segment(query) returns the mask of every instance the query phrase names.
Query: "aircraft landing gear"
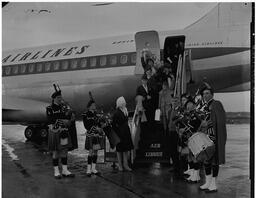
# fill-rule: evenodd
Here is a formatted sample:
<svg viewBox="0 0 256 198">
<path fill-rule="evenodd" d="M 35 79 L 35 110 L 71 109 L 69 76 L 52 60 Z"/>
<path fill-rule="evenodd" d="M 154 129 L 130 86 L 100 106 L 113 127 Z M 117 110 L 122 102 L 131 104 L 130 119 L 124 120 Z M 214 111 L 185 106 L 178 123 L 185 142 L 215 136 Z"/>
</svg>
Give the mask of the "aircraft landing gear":
<svg viewBox="0 0 256 198">
<path fill-rule="evenodd" d="M 27 140 L 31 141 L 32 139 L 33 141 L 33 137 L 35 136 L 35 128 L 33 126 L 29 126 L 25 129 L 24 134 Z"/>
<path fill-rule="evenodd" d="M 46 141 L 48 136 L 48 126 L 29 126 L 25 129 L 24 134 L 27 140 L 32 141 L 38 141 L 36 142 L 41 141 L 39 142 L 43 141 Z"/>
<path fill-rule="evenodd" d="M 43 140 L 47 140 L 48 134 L 48 127 L 46 128 L 47 127 L 43 128 L 39 128 L 38 131 L 38 138 Z"/>
</svg>

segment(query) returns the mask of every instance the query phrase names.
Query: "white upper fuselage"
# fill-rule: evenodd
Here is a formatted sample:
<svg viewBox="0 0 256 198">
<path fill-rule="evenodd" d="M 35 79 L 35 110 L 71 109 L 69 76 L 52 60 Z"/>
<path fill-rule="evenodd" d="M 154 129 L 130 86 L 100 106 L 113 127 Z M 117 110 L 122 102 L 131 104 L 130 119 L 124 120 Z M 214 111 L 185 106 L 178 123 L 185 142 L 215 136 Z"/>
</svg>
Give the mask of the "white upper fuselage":
<svg viewBox="0 0 256 198">
<path fill-rule="evenodd" d="M 62 90 L 64 98 L 75 110 L 79 112 L 83 111 L 89 98 L 88 92 L 91 91 L 99 105 L 114 107 L 116 98 L 122 95 L 127 99 L 128 103 L 133 102 L 136 89 L 140 82 L 140 75 L 135 75 L 134 71 L 136 64 L 136 45 L 133 33 L 129 35 L 119 36 L 83 41 L 45 46 L 34 48 L 21 49 L 8 51 L 3 51 L 3 109 L 21 109 L 34 108 L 24 106 L 24 101 L 40 101 L 42 105 L 51 102 L 50 96 L 53 91 L 53 83 L 59 84 Z M 202 78 L 206 78 L 213 83 L 213 87 L 218 91 L 238 91 L 247 90 L 250 80 L 250 27 L 248 23 L 236 25 L 226 25 L 225 20 L 218 24 L 211 22 L 218 19 L 212 19 L 216 14 L 214 9 L 208 17 L 204 17 L 199 21 L 183 30 L 175 31 L 166 31 L 158 32 L 160 45 L 160 49 L 163 50 L 165 39 L 171 36 L 185 36 L 185 51 L 191 50 L 191 61 L 190 65 L 193 79 L 195 84 L 190 86 L 197 86 L 202 80 Z"/>
</svg>

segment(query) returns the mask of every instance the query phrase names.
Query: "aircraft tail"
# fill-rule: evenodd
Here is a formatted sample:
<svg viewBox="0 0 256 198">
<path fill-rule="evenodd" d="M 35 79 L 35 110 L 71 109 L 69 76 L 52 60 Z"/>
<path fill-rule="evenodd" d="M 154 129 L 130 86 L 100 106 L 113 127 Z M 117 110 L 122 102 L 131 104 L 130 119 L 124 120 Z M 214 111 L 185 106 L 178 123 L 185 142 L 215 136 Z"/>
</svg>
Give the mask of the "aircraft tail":
<svg viewBox="0 0 256 198">
<path fill-rule="evenodd" d="M 221 28 L 239 26 L 248 26 L 252 20 L 252 4 L 251 2 L 239 3 L 220 3 L 204 16 L 194 23 L 185 28 L 186 29 L 192 30 L 196 30 L 212 28 Z"/>
</svg>

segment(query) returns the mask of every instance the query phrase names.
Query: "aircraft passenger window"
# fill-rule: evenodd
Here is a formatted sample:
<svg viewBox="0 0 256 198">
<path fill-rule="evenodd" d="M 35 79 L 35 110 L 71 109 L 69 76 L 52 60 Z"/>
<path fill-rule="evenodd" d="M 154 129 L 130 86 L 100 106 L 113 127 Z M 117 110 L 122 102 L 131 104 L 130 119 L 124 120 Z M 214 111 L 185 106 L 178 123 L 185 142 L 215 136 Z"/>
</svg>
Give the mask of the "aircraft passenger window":
<svg viewBox="0 0 256 198">
<path fill-rule="evenodd" d="M 84 58 L 82 59 L 81 60 L 81 68 L 83 68 L 87 67 L 87 60 L 88 59 Z"/>
<path fill-rule="evenodd" d="M 73 59 L 71 62 L 71 67 L 72 69 L 76 69 L 78 65 L 78 63 L 77 59 Z"/>
<path fill-rule="evenodd" d="M 128 59 L 127 60 L 127 55 L 122 55 L 120 58 L 121 65 L 122 64 L 126 64 Z"/>
<path fill-rule="evenodd" d="M 6 75 L 10 75 L 11 69 L 10 67 L 6 67 L 5 69 L 5 73 Z"/>
<path fill-rule="evenodd" d="M 94 58 L 90 58 L 90 65 L 91 67 L 95 67 L 96 65 L 97 60 L 96 57 L 92 57 Z"/>
<path fill-rule="evenodd" d="M 107 61 L 107 60 L 106 56 L 102 56 L 101 58 L 100 56 L 100 66 L 105 66 Z"/>
<path fill-rule="evenodd" d="M 55 71 L 59 70 L 60 66 L 60 62 L 58 61 L 56 61 L 52 64 L 54 65 L 53 68 L 54 66 L 54 71 Z"/>
<path fill-rule="evenodd" d="M 131 63 L 136 64 L 136 53 L 133 53 L 131 56 Z"/>
<path fill-rule="evenodd" d="M 25 73 L 26 71 L 26 65 L 21 65 L 21 73 Z"/>
<path fill-rule="evenodd" d="M 42 72 L 43 64 L 41 63 L 37 63 L 36 69 L 37 67 L 37 72 Z"/>
<path fill-rule="evenodd" d="M 62 65 L 61 66 L 63 70 L 67 70 L 68 68 L 69 63 L 68 60 L 64 60 L 63 62 L 62 60 Z"/>
<path fill-rule="evenodd" d="M 13 69 L 13 74 L 18 74 L 18 66 L 14 66 Z"/>
<path fill-rule="evenodd" d="M 111 56 L 110 59 L 110 64 L 112 65 L 116 65 L 117 63 L 117 57 L 115 56 Z"/>
<path fill-rule="evenodd" d="M 30 73 L 34 72 L 35 64 L 29 64 L 29 71 Z"/>
<path fill-rule="evenodd" d="M 48 72 L 51 70 L 51 62 L 47 62 L 46 64 L 45 62 L 45 71 Z"/>
</svg>

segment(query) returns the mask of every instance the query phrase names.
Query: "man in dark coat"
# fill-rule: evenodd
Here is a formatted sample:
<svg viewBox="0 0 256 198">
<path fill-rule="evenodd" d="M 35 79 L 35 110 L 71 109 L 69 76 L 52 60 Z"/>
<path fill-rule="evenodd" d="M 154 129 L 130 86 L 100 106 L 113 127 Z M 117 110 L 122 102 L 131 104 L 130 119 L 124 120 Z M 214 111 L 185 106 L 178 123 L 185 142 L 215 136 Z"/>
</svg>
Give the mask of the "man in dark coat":
<svg viewBox="0 0 256 198">
<path fill-rule="evenodd" d="M 146 117 L 148 121 L 153 121 L 154 119 L 154 111 L 152 111 L 153 104 L 152 97 L 152 89 L 148 84 L 148 80 L 146 76 L 147 75 L 143 75 L 141 80 L 142 84 L 139 86 L 138 87 L 136 91 L 136 96 L 141 95 L 144 99 L 142 103 L 142 104 L 145 110 Z"/>
<path fill-rule="evenodd" d="M 205 169 L 206 175 L 206 183 L 200 187 L 201 190 L 205 190 L 207 192 L 217 192 L 216 182 L 216 178 L 218 175 L 219 169 L 219 165 L 225 163 L 225 148 L 227 136 L 226 127 L 226 115 L 225 111 L 221 102 L 213 99 L 213 90 L 206 82 L 206 86 L 201 90 L 201 94 L 203 98 L 203 99 L 207 104 L 208 108 L 210 112 L 210 117 L 209 121 L 205 122 L 204 126 L 205 124 L 207 127 L 207 133 L 212 141 L 215 143 L 215 152 L 212 158 L 204 162 Z"/>
<path fill-rule="evenodd" d="M 141 85 L 137 87 L 136 94 L 136 96 L 142 96 L 143 98 L 142 105 L 145 111 L 146 118 L 146 122 L 141 121 L 141 138 L 143 139 L 145 135 L 147 135 L 151 133 L 153 133 L 153 129 L 152 129 L 154 121 L 154 103 L 152 99 L 152 90 L 150 86 L 148 84 L 148 80 L 146 75 L 143 75 L 141 80 L 142 84 Z"/>
</svg>

